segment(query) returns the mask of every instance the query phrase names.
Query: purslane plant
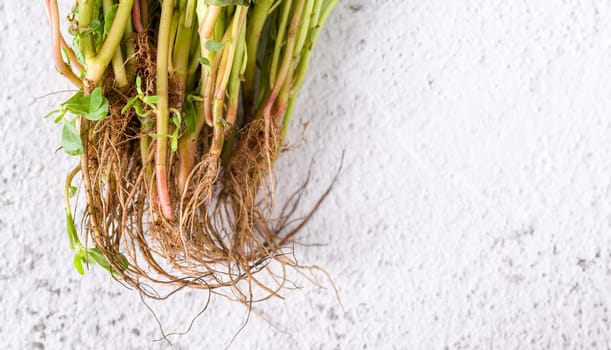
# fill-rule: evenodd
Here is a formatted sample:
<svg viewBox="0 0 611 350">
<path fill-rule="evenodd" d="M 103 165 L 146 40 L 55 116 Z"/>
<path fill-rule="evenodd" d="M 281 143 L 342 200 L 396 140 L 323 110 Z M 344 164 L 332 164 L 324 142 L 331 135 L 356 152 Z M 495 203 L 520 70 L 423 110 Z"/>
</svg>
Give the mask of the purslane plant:
<svg viewBox="0 0 611 350">
<path fill-rule="evenodd" d="M 57 0 L 45 0 L 50 24 L 54 59 L 58 72 L 76 86 L 78 92 L 50 114 L 63 125 L 61 136 L 63 149 L 70 155 L 79 157 L 79 164 L 68 176 L 65 189 L 67 229 L 76 269 L 83 274 L 85 264 L 96 263 L 112 273 L 116 279 L 137 288 L 151 297 L 158 297 L 142 284 L 152 282 L 211 290 L 227 290 L 242 302 L 254 302 L 253 287 L 257 285 L 269 298 L 285 285 L 287 266 L 302 268 L 285 250 L 305 222 L 292 220 L 300 195 L 298 191 L 279 214 L 273 217 L 275 184 L 272 170 L 292 115 L 297 93 L 305 78 L 314 46 L 325 23 L 338 0 L 76 0 L 68 18 L 70 42 L 62 35 Z M 79 238 L 73 206 L 78 176 L 86 202 L 82 222 L 84 242 Z M 280 272 L 269 266 L 276 262 Z"/>
</svg>

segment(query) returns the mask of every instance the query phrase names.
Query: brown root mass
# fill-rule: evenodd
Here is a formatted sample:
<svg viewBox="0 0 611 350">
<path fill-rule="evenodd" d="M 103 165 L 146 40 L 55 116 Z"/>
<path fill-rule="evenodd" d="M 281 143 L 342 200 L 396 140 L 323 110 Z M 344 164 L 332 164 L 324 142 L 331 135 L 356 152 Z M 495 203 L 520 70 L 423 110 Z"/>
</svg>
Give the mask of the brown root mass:
<svg viewBox="0 0 611 350">
<path fill-rule="evenodd" d="M 274 210 L 274 184 L 271 165 L 279 153 L 280 127 L 262 119 L 250 122 L 241 130 L 237 147 L 230 161 L 223 167 L 219 155 L 200 152 L 199 159 L 189 177 L 183 193 L 173 188 L 177 219 L 171 222 L 164 219 L 157 208 L 153 168 L 155 139 L 151 139 L 148 151 L 141 156 L 141 139 L 150 137 L 142 131 L 141 122 L 133 112 L 120 112 L 128 97 L 135 95 L 135 91 L 116 91 L 110 78 L 104 82 L 104 89 L 111 105 L 109 117 L 89 126 L 86 152 L 87 166 L 83 177 L 88 199 L 88 208 L 85 223 L 87 235 L 103 253 L 116 271 L 115 278 L 153 298 L 162 298 L 148 287 L 149 283 L 167 285 L 177 289 L 188 287 L 209 290 L 247 304 L 274 296 L 286 285 L 287 267 L 302 268 L 290 253 L 293 236 L 303 225 L 285 233 L 303 188 L 292 196 L 279 217 L 272 218 Z M 134 58 L 136 72 L 142 79 L 145 93 L 151 95 L 155 92 L 155 55 L 148 34 L 134 34 L 137 52 Z M 127 269 L 123 266 L 122 253 L 127 259 Z"/>
</svg>

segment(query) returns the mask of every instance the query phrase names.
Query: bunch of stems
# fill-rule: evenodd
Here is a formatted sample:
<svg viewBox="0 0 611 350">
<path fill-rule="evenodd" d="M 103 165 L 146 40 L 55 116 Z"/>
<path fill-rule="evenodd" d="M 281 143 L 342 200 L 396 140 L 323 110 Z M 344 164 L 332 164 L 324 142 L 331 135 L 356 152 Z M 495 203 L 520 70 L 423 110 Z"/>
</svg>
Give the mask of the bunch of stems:
<svg viewBox="0 0 611 350">
<path fill-rule="evenodd" d="M 153 297 L 158 296 L 142 286 L 147 281 L 212 290 L 226 287 L 241 301 L 253 301 L 252 286 L 258 285 L 271 297 L 285 285 L 285 274 L 269 267 L 271 262 L 279 263 L 282 272 L 288 266 L 300 267 L 284 250 L 302 225 L 292 226 L 290 218 L 295 210 L 300 193 L 295 194 L 279 216 L 273 217 L 275 187 L 272 166 L 279 153 L 293 110 L 297 93 L 304 81 L 315 43 L 337 0 L 76 0 L 68 19 L 73 39 L 71 45 L 62 34 L 57 0 L 45 0 L 51 28 L 53 55 L 58 72 L 76 86 L 85 98 L 100 89 L 109 106 L 105 117 L 97 119 L 87 117 L 88 110 L 75 118 L 82 147 L 79 165 L 69 174 L 66 184 L 66 213 L 71 241 L 86 247 L 91 244 L 102 253 L 113 276 Z M 83 219 L 84 245 L 74 231 L 74 217 L 70 190 L 79 173 L 86 199 L 86 209 Z M 267 278 L 256 277 L 263 271 L 268 271 Z M 246 290 L 240 285 L 246 280 Z"/>
</svg>

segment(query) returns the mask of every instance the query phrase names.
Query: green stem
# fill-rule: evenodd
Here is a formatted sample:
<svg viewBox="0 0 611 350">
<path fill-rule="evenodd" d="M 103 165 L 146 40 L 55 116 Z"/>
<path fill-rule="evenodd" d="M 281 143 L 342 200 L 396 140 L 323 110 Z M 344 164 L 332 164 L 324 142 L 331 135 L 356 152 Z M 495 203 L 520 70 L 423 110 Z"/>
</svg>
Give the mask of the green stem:
<svg viewBox="0 0 611 350">
<path fill-rule="evenodd" d="M 115 82 L 118 88 L 122 91 L 128 84 L 128 79 L 126 70 L 124 64 L 123 56 L 121 50 L 120 44 L 116 49 L 112 58 L 112 65 L 114 74 Z M 104 15 L 108 14 L 114 4 L 114 0 L 103 0 L 103 9 Z M 127 27 L 127 24 L 122 34 L 124 34 Z M 128 20 L 127 23 L 132 22 Z"/>
<path fill-rule="evenodd" d="M 229 126 L 233 129 L 236 122 L 239 104 L 241 79 L 245 69 L 246 49 L 246 31 L 242 29 L 237 46 L 234 61 L 232 65 L 232 69 L 230 79 L 228 90 L 228 97 L 226 119 Z"/>
<path fill-rule="evenodd" d="M 262 31 L 267 19 L 270 9 L 274 2 L 274 0 L 259 0 L 256 4 L 249 22 L 246 36 L 247 56 L 247 62 L 244 77 L 243 90 L 245 111 L 249 112 L 252 111 L 255 99 L 257 60 L 259 45 Z"/>
<path fill-rule="evenodd" d="M 292 6 L 292 0 L 285 0 L 282 4 L 280 17 L 278 27 L 278 32 L 275 41 L 274 50 L 272 58 L 271 63 L 269 74 L 269 82 L 270 86 L 274 86 L 276 82 L 277 73 L 278 69 L 278 64 L 285 39 L 286 31 Z"/>
<path fill-rule="evenodd" d="M 96 56 L 87 60 L 87 71 L 85 79 L 87 84 L 93 86 L 98 84 L 102 77 L 106 68 L 111 61 L 116 51 L 119 47 L 128 21 L 129 21 L 134 0 L 120 0 L 116 15 L 108 35 L 102 46 L 102 47 Z M 81 0 L 83 1 L 94 2 L 91 0 Z"/>
<path fill-rule="evenodd" d="M 281 90 L 286 89 L 287 85 L 286 83 L 287 79 L 293 75 L 290 71 L 294 64 L 294 59 L 293 55 L 296 43 L 297 33 L 301 19 L 301 15 L 305 4 L 305 0 L 297 0 L 288 31 L 284 54 L 281 64 L 278 70 L 277 78 L 273 80 L 273 88 L 268 99 L 263 107 L 263 118 L 267 119 L 272 117 L 272 109 Z M 276 116 L 276 122 L 282 116 L 278 113 Z M 286 105 L 281 105 L 282 110 L 285 106 Z M 288 79 L 289 84 L 291 79 Z"/>
<path fill-rule="evenodd" d="M 213 139 L 211 148 L 211 152 L 215 153 L 218 157 L 221 155 L 224 139 L 224 132 L 225 124 L 222 119 L 223 106 L 230 76 L 241 33 L 244 29 L 248 8 L 247 6 L 236 6 L 236 10 L 229 29 L 231 34 L 225 41 L 225 47 L 219 70 L 220 77 L 217 77 L 217 82 L 214 95 L 213 108 Z"/>
<path fill-rule="evenodd" d="M 134 79 L 136 72 L 136 65 L 135 58 L 136 50 L 134 38 L 133 33 L 133 27 L 131 22 L 129 20 L 125 30 L 124 37 L 125 46 L 126 54 L 126 69 L 128 76 L 128 80 Z"/>
<path fill-rule="evenodd" d="M 182 194 L 185 188 L 188 177 L 194 167 L 196 146 L 199 136 L 202 131 L 207 119 L 207 115 L 209 115 L 209 125 L 212 125 L 212 115 L 210 107 L 210 101 L 214 84 L 215 70 L 220 63 L 221 56 L 209 51 L 204 48 L 207 41 L 213 39 L 214 30 L 218 22 L 222 19 L 220 7 L 204 5 L 204 1 L 198 1 L 197 6 L 197 13 L 200 24 L 198 30 L 200 35 L 199 50 L 195 50 L 196 53 L 200 52 L 192 61 L 191 67 L 189 69 L 189 74 L 194 74 L 197 69 L 193 62 L 199 65 L 199 59 L 200 55 L 208 60 L 208 65 L 202 65 L 200 76 L 200 95 L 205 98 L 203 103 L 196 103 L 196 109 L 195 128 L 193 132 L 187 132 L 180 138 L 178 147 L 179 161 L 178 179 L 177 182 L 180 193 Z"/>
<path fill-rule="evenodd" d="M 294 96 L 303 83 L 306 76 L 314 46 L 317 41 L 322 29 L 335 5 L 338 3 L 338 0 L 331 0 L 321 12 L 317 13 L 317 17 L 314 18 L 315 20 L 311 26 L 311 34 L 305 47 L 305 51 L 300 60 L 295 75 L 295 79 L 291 93 Z M 317 12 L 315 8 L 315 13 Z"/>
<path fill-rule="evenodd" d="M 72 212 L 70 201 L 70 194 L 72 186 L 72 182 L 74 178 L 80 171 L 80 166 L 76 166 L 68 175 L 66 179 L 64 190 L 65 205 L 66 221 L 67 229 L 69 237 L 71 251 L 75 251 L 78 247 L 82 247 L 82 243 L 81 243 L 77 233 Z"/>
<path fill-rule="evenodd" d="M 294 55 L 295 56 L 299 55 L 304 46 L 307 37 L 310 29 L 309 26 L 313 16 L 315 16 L 314 12 L 314 6 L 316 1 L 307 1 L 302 14 L 302 19 L 300 24 L 298 30 L 297 38 L 295 46 Z"/>
<path fill-rule="evenodd" d="M 95 0 L 79 0 L 79 8 L 78 15 L 77 19 L 79 27 L 79 33 L 89 29 L 90 24 L 94 17 L 94 10 Z M 94 44 L 91 35 L 86 35 L 81 37 L 80 43 L 83 56 L 86 64 L 94 58 L 96 54 Z"/>
<path fill-rule="evenodd" d="M 181 8 L 180 20 L 177 27 L 177 31 L 174 45 L 172 66 L 169 72 L 173 78 L 173 82 L 172 91 L 174 95 L 178 96 L 176 103 L 177 104 L 171 107 L 181 110 L 183 106 L 187 87 L 187 77 L 189 69 L 189 62 L 193 30 L 192 26 L 195 13 L 194 9 L 189 10 L 189 6 L 194 6 L 195 2 L 185 4 L 186 8 Z"/>
<path fill-rule="evenodd" d="M 289 100 L 287 108 L 284 117 L 283 121 L 282 128 L 281 136 L 279 144 L 282 144 L 289 127 L 293 112 L 296 100 L 296 96 L 292 96 Z"/>
</svg>

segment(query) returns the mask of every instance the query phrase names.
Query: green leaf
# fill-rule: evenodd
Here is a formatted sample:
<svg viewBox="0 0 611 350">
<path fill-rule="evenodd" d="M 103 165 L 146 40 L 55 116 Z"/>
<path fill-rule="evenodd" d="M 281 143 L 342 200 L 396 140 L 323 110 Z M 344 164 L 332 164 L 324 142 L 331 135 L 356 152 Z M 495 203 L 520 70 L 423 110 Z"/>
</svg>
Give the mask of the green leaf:
<svg viewBox="0 0 611 350">
<path fill-rule="evenodd" d="M 81 35 L 77 32 L 73 40 L 72 47 L 78 62 L 82 64 L 86 63 L 85 62 L 84 56 L 82 52 L 81 45 Z"/>
<path fill-rule="evenodd" d="M 84 275 L 84 269 L 82 264 L 82 260 L 81 251 L 80 251 L 74 256 L 73 263 L 75 268 L 80 275 Z"/>
<path fill-rule="evenodd" d="M 111 270 L 111 266 L 102 252 L 97 248 L 90 248 L 92 249 L 87 249 L 86 254 L 86 255 L 90 262 L 94 262 L 95 263 L 101 267 L 109 271 Z"/>
<path fill-rule="evenodd" d="M 138 97 L 136 96 L 131 98 L 130 98 L 125 105 L 121 110 L 121 114 L 123 114 L 127 112 L 137 101 L 138 103 Z"/>
<path fill-rule="evenodd" d="M 69 154 L 74 156 L 82 154 L 84 152 L 84 148 L 80 136 L 80 134 L 76 128 L 75 124 L 75 120 L 71 121 L 64 120 L 64 125 L 62 130 L 61 139 L 62 145 L 65 152 Z"/>
<path fill-rule="evenodd" d="M 103 44 L 104 40 L 104 25 L 99 19 L 95 19 L 90 22 L 89 28 L 82 32 L 83 35 L 91 35 L 94 41 L 96 51 L 99 51 Z"/>
<path fill-rule="evenodd" d="M 60 122 L 60 121 L 64 119 L 66 112 L 67 111 L 63 111 L 54 119 L 54 123 L 56 124 Z"/>
<path fill-rule="evenodd" d="M 122 271 L 126 271 L 129 266 L 128 260 L 126 256 L 124 254 L 120 253 L 118 254 L 120 255 L 116 255 L 113 259 L 118 268 Z"/>
<path fill-rule="evenodd" d="M 88 97 L 84 95 L 82 91 L 79 91 L 68 100 L 61 105 L 66 110 L 76 115 L 81 115 L 86 113 L 89 111 L 89 107 L 90 101 Z"/>
<path fill-rule="evenodd" d="M 205 49 L 209 51 L 215 52 L 220 50 L 224 47 L 224 43 L 218 41 L 212 40 L 207 40 L 205 44 Z"/>
<path fill-rule="evenodd" d="M 72 198 L 76 194 L 77 188 L 74 186 L 70 186 L 69 189 L 69 196 Z"/>
<path fill-rule="evenodd" d="M 167 138 L 171 137 L 171 135 L 155 133 L 149 133 L 148 136 L 154 138 L 169 137 Z"/>
<path fill-rule="evenodd" d="M 71 65 L 69 58 L 69 55 L 67 49 L 64 47 L 61 48 L 63 62 L 70 67 Z"/>
<path fill-rule="evenodd" d="M 176 127 L 176 128 L 180 128 L 181 124 L 180 116 L 179 115 L 175 115 L 173 116 L 172 116 L 171 120 Z"/>
<path fill-rule="evenodd" d="M 208 5 L 220 6 L 222 7 L 232 5 L 248 6 L 249 5 L 251 1 L 249 0 L 204 0 L 204 3 Z"/>
<path fill-rule="evenodd" d="M 95 19 L 90 22 L 89 29 L 87 29 L 91 32 L 95 32 L 98 31 L 104 27 L 102 27 L 102 23 L 100 20 L 96 19 Z"/>
<path fill-rule="evenodd" d="M 66 221 L 67 231 L 69 239 L 71 251 L 72 250 L 73 252 L 80 243 L 78 238 L 76 229 L 73 218 L 70 212 L 66 211 Z"/>
<path fill-rule="evenodd" d="M 142 117 L 146 115 L 146 112 L 145 112 L 143 107 L 139 100 L 138 100 L 134 103 L 133 107 L 137 115 Z"/>
<path fill-rule="evenodd" d="M 139 119 L 141 123 L 143 130 L 147 131 L 152 130 L 154 126 L 154 122 L 152 121 L 150 117 L 152 113 L 151 111 L 144 113 Z"/>
<path fill-rule="evenodd" d="M 172 152 L 176 152 L 178 147 L 178 137 L 173 137 L 171 138 L 170 147 Z"/>
<path fill-rule="evenodd" d="M 118 9 L 118 4 L 114 4 L 116 5 L 113 5 L 105 16 L 104 21 L 104 30 L 103 35 L 105 39 L 108 36 Z"/>
<path fill-rule="evenodd" d="M 89 97 L 89 111 L 83 115 L 86 119 L 93 121 L 98 121 L 106 117 L 108 113 L 109 109 L 109 102 L 102 94 L 101 88 L 97 87 L 92 91 L 91 95 L 84 97 Z"/>
<path fill-rule="evenodd" d="M 104 103 L 104 99 L 105 99 L 102 93 L 102 89 L 100 87 L 96 87 L 91 93 L 89 96 L 89 111 L 93 111 L 99 108 Z"/>
<path fill-rule="evenodd" d="M 141 78 L 140 76 L 136 76 L 136 86 L 138 95 L 142 96 L 143 94 L 144 96 L 141 86 Z"/>
<path fill-rule="evenodd" d="M 114 274 L 118 273 L 112 266 L 99 248 L 92 248 L 87 250 L 86 255 L 91 259 L 90 261 L 95 263 L 106 270 Z M 123 254 L 119 254 L 119 255 L 113 258 L 114 263 L 118 266 L 121 271 L 125 271 L 128 266 L 127 258 Z"/>
<path fill-rule="evenodd" d="M 228 124 L 226 120 L 223 118 L 219 118 L 218 121 L 219 123 L 224 129 L 227 128 Z"/>
<path fill-rule="evenodd" d="M 141 117 L 145 115 L 146 113 L 141 103 L 140 104 L 139 96 L 135 96 L 135 97 L 130 98 L 124 107 L 122 108 L 121 113 L 125 113 L 126 112 L 131 108 L 133 107 L 137 115 Z M 154 99 L 150 99 L 153 100 L 154 102 Z"/>
<path fill-rule="evenodd" d="M 68 100 L 62 104 L 63 110 L 67 111 L 75 115 L 83 116 L 89 120 L 96 121 L 103 119 L 107 115 L 109 108 L 109 102 L 103 95 L 102 89 L 100 87 L 96 87 L 90 95 L 86 95 L 81 91 L 79 91 Z"/>
<path fill-rule="evenodd" d="M 201 64 L 209 67 L 211 65 L 209 59 L 205 57 L 200 57 L 199 61 L 200 63 Z"/>
<path fill-rule="evenodd" d="M 65 112 L 61 109 L 57 109 L 50 112 L 44 116 L 45 119 L 50 117 L 56 114 L 58 114 L 58 118 L 54 119 L 58 121 L 54 121 L 57 123 L 60 119 L 61 120 L 65 114 Z M 56 119 L 60 118 L 59 119 L 59 120 Z"/>
<path fill-rule="evenodd" d="M 185 105 L 185 113 L 184 120 L 186 127 L 189 132 L 189 133 L 193 133 L 195 131 L 196 125 L 196 113 L 194 104 L 192 98 L 188 97 L 186 100 Z"/>
<path fill-rule="evenodd" d="M 152 95 L 154 96 L 144 96 L 142 99 L 142 101 L 148 105 L 152 106 L 157 104 L 159 101 L 159 96 L 158 96 Z"/>
</svg>

